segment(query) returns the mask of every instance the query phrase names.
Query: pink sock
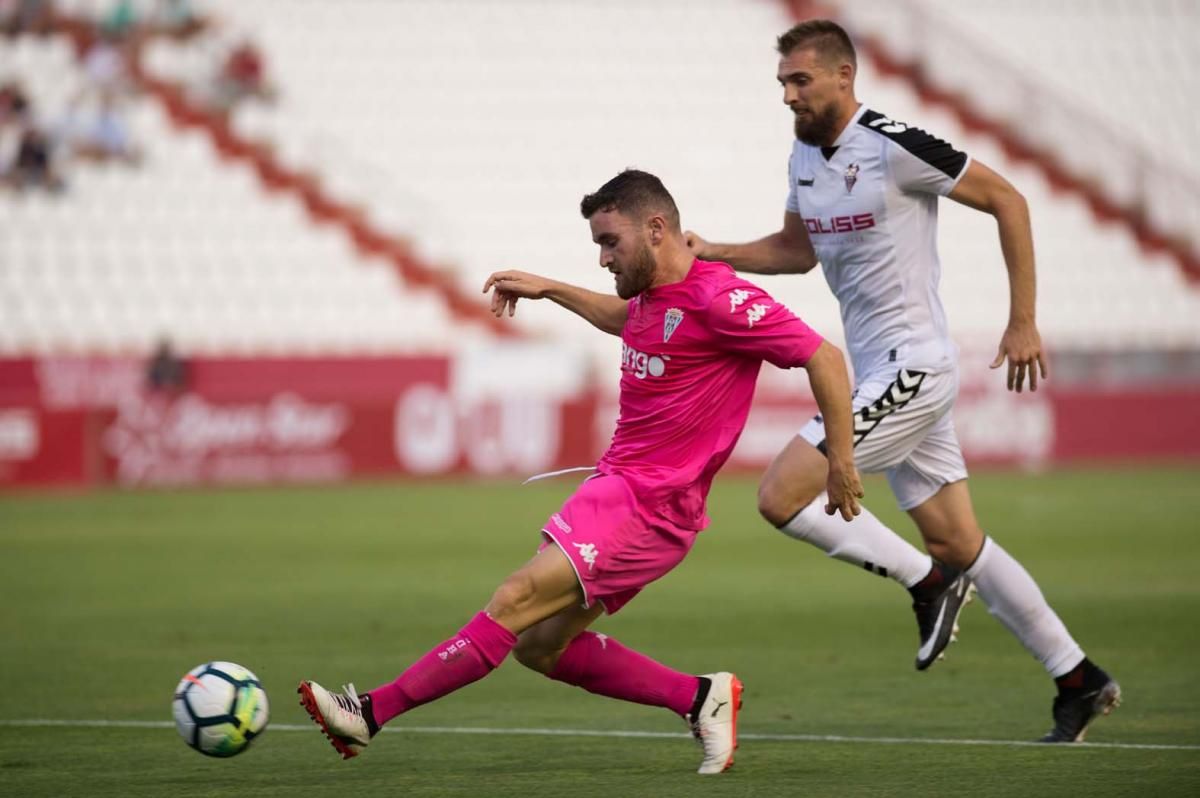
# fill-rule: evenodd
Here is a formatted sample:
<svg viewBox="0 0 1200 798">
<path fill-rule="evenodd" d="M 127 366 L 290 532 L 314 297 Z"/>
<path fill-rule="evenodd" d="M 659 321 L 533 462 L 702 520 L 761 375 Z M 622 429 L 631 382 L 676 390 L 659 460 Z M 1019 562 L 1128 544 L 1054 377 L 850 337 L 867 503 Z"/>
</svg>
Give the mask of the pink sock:
<svg viewBox="0 0 1200 798">
<path fill-rule="evenodd" d="M 432 701 L 484 677 L 499 665 L 516 644 L 516 636 L 481 611 L 453 637 L 436 647 L 403 672 L 396 680 L 369 692 L 374 718 L 380 726 L 397 716 L 417 706 Z"/>
<path fill-rule="evenodd" d="M 592 693 L 637 703 L 668 708 L 683 717 L 691 710 L 699 684 L 698 677 L 678 672 L 620 644 L 606 635 L 585 631 L 571 641 L 548 676 L 553 679 L 578 686 Z"/>
</svg>

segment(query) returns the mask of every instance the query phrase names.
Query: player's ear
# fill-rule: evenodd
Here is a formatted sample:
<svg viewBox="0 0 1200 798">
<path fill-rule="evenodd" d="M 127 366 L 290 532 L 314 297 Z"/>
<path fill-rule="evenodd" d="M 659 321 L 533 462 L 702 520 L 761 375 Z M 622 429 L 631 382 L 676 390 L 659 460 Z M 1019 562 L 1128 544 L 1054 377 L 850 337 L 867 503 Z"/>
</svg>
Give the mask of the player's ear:
<svg viewBox="0 0 1200 798">
<path fill-rule="evenodd" d="M 664 239 L 666 224 L 662 216 L 655 215 L 650 217 L 647 223 L 649 228 L 650 241 L 654 244 L 660 244 Z"/>
<path fill-rule="evenodd" d="M 839 70 L 839 85 L 841 89 L 846 89 L 853 84 L 855 72 L 855 68 L 853 64 L 847 62 L 840 65 Z"/>
</svg>

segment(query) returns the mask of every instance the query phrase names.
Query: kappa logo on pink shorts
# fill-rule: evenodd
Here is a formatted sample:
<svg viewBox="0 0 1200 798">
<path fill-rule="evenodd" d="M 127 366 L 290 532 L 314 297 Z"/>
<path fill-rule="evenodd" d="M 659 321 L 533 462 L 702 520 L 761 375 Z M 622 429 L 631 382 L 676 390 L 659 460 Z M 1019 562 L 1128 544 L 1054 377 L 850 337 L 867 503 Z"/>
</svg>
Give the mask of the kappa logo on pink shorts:
<svg viewBox="0 0 1200 798">
<path fill-rule="evenodd" d="M 573 544 L 579 551 L 579 555 L 588 566 L 590 572 L 593 568 L 598 554 L 595 544 L 589 543 L 583 544 L 575 543 Z"/>
</svg>

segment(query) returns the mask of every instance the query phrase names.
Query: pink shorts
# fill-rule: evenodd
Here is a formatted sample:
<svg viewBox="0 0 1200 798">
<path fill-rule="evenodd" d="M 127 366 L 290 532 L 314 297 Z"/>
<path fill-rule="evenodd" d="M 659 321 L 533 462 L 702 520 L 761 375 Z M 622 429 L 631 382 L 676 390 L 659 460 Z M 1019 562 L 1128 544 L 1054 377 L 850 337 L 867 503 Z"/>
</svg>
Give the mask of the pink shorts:
<svg viewBox="0 0 1200 798">
<path fill-rule="evenodd" d="M 696 532 L 673 526 L 642 511 L 627 483 L 620 476 L 594 476 L 584 482 L 558 512 L 552 515 L 541 531 L 547 539 L 540 548 L 554 543 L 567 555 L 575 571 L 584 594 L 584 608 L 599 600 L 607 613 L 613 614 L 640 592 L 645 586 L 666 574 L 682 561 L 694 543 Z"/>
</svg>

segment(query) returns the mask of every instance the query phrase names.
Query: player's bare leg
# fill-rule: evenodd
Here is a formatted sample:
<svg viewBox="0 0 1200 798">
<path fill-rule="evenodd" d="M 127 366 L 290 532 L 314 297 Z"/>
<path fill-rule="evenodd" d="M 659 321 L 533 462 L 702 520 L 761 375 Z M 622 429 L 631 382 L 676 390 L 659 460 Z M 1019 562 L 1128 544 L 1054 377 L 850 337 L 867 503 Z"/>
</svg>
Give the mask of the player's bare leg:
<svg viewBox="0 0 1200 798">
<path fill-rule="evenodd" d="M 598 601 L 586 609 L 577 603 L 532 626 L 521 633 L 513 650 L 513 658 L 526 667 L 546 675 L 553 671 L 558 661 L 572 641 L 605 612 L 603 606 Z"/>
<path fill-rule="evenodd" d="M 919 527 L 931 554 L 962 568 L 973 581 L 989 610 L 1043 665 L 1056 682 L 1059 692 L 1053 707 L 1055 726 L 1042 740 L 1046 742 L 1072 742 L 1082 740 L 1091 721 L 1098 715 L 1107 714 L 1120 703 L 1120 687 L 1108 674 L 1087 659 L 1062 622 L 1048 604 L 1036 583 L 1024 568 L 992 539 L 983 534 L 974 513 L 967 484 L 965 480 L 943 486 L 931 499 L 909 512 Z"/>
<path fill-rule="evenodd" d="M 699 771 L 702 775 L 720 773 L 732 766 L 737 745 L 737 715 L 741 705 L 742 684 L 732 673 L 719 673 L 696 676 L 673 670 L 603 634 L 586 630 L 602 614 L 603 609 L 598 602 L 591 607 L 571 606 L 523 631 L 512 654 L 520 663 L 555 680 L 574 685 L 596 694 L 627 701 L 666 708 L 685 718 L 705 753 Z"/>
<path fill-rule="evenodd" d="M 955 622 L 962 605 L 969 600 L 969 582 L 958 570 L 932 560 L 884 525 L 864 506 L 860 515 L 850 522 L 824 512 L 824 481 L 827 467 L 824 454 L 798 435 L 779 453 L 761 479 L 758 496 L 759 509 L 763 517 L 790 537 L 811 543 L 830 556 L 900 582 L 911 594 L 918 623 L 920 643 L 915 666 L 923 670 L 935 661 L 953 638 Z"/>
<path fill-rule="evenodd" d="M 930 499 L 908 512 L 916 523 L 924 541 L 925 548 L 934 558 L 965 571 L 974 563 L 983 545 L 985 536 L 975 516 L 966 480 L 945 485 Z"/>
</svg>

